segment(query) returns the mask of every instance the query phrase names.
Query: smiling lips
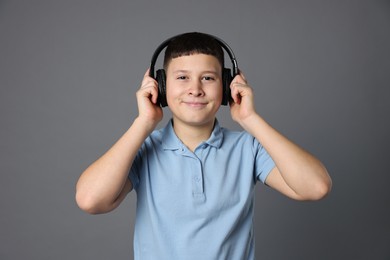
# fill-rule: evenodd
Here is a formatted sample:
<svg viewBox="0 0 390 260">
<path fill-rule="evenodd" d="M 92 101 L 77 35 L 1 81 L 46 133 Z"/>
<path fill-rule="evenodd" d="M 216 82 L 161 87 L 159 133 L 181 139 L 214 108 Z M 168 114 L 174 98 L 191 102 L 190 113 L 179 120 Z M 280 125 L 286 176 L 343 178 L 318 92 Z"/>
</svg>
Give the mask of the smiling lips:
<svg viewBox="0 0 390 260">
<path fill-rule="evenodd" d="M 207 102 L 195 101 L 184 101 L 182 102 L 188 106 L 195 108 L 202 108 L 206 106 L 207 104 Z"/>
</svg>

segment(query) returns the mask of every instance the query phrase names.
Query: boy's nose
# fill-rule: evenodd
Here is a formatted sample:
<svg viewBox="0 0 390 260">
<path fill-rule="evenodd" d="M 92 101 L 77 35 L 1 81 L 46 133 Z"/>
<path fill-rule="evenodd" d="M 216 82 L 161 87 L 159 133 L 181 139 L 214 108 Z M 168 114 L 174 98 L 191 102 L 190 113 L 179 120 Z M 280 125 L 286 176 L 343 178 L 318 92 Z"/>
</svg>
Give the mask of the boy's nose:
<svg viewBox="0 0 390 260">
<path fill-rule="evenodd" d="M 190 88 L 189 91 L 190 94 L 196 96 L 200 96 L 204 94 L 202 83 L 200 80 L 197 80 L 192 83 Z"/>
</svg>

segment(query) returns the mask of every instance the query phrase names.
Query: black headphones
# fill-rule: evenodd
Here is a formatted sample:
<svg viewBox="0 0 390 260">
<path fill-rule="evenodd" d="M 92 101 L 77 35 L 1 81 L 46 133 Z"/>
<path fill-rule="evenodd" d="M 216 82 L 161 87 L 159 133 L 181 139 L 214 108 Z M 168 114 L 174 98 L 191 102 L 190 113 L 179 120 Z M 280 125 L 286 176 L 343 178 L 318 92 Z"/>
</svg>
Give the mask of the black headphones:
<svg viewBox="0 0 390 260">
<path fill-rule="evenodd" d="M 183 35 L 181 34 L 172 37 L 166 40 L 158 46 L 153 55 L 151 60 L 150 71 L 149 75 L 153 78 L 158 82 L 158 104 L 163 107 L 167 106 L 166 93 L 166 75 L 164 69 L 160 69 L 156 71 L 156 77 L 154 74 L 154 70 L 155 64 L 159 55 L 164 48 L 168 46 L 171 41 L 177 37 Z M 223 90 L 222 105 L 228 105 L 228 102 L 231 98 L 230 89 L 230 85 L 234 77 L 239 74 L 239 71 L 236 59 L 232 50 L 224 41 L 212 35 L 206 34 L 216 40 L 220 45 L 228 54 L 232 62 L 232 67 L 233 73 L 231 73 L 231 70 L 227 68 L 223 68 L 222 75 L 222 84 Z"/>
</svg>

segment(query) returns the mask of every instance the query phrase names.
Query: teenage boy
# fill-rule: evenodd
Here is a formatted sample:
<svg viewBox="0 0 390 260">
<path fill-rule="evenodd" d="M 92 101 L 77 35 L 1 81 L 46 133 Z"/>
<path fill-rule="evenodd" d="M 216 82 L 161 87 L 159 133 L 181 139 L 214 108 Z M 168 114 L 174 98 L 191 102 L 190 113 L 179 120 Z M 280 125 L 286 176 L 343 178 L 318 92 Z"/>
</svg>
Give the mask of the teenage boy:
<svg viewBox="0 0 390 260">
<path fill-rule="evenodd" d="M 128 193 L 134 189 L 137 194 L 137 207 L 134 240 L 134 255 L 136 259 L 254 259 L 253 210 L 254 188 L 258 180 L 293 199 L 300 200 L 317 200 L 323 198 L 331 189 L 331 180 L 326 169 L 319 160 L 290 141 L 270 126 L 255 110 L 253 92 L 242 73 L 234 77 L 230 85 L 231 93 L 230 107 L 231 117 L 245 130 L 239 132 L 221 128 L 215 116 L 221 104 L 223 93 L 222 89 L 223 51 L 219 43 L 212 36 L 200 33 L 187 33 L 178 36 L 169 43 L 165 52 L 164 66 L 166 74 L 166 98 L 168 106 L 172 113 L 172 119 L 163 129 L 154 130 L 163 117 L 163 110 L 158 104 L 158 84 L 147 69 L 137 95 L 139 114 L 128 130 L 107 152 L 84 171 L 77 184 L 76 199 L 80 208 L 92 214 L 105 213 L 117 208 Z"/>
</svg>

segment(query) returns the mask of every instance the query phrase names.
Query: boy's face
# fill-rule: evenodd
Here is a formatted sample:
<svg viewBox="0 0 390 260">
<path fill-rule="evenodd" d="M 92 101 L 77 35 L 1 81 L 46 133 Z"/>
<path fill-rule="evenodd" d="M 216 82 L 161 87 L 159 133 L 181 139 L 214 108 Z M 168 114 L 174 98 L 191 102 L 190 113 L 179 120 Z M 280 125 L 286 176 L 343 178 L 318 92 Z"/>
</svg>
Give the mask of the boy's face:
<svg viewBox="0 0 390 260">
<path fill-rule="evenodd" d="M 194 55 L 184 56 L 172 59 L 168 65 L 166 72 L 166 93 L 168 106 L 172 112 L 174 121 L 179 121 L 183 123 L 196 126 L 200 126 L 209 123 L 214 123 L 215 116 L 222 102 L 222 68 L 218 60 L 214 56 L 202 54 L 192 54 Z"/>
</svg>

